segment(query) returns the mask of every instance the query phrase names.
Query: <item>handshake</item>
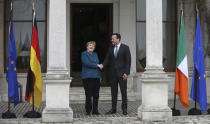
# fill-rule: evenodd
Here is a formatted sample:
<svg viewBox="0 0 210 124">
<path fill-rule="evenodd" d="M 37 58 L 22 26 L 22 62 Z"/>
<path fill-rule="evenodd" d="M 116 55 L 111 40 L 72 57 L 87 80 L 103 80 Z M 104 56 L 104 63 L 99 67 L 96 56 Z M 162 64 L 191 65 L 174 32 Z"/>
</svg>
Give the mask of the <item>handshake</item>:
<svg viewBox="0 0 210 124">
<path fill-rule="evenodd" d="M 122 77 L 124 79 L 122 80 L 127 80 L 128 76 L 125 72 Z M 97 65 L 100 69 L 101 71 L 103 68 L 103 64 L 97 64 Z"/>
<path fill-rule="evenodd" d="M 103 65 L 101 64 L 97 64 L 97 65 L 100 69 L 101 71 L 103 69 Z"/>
</svg>

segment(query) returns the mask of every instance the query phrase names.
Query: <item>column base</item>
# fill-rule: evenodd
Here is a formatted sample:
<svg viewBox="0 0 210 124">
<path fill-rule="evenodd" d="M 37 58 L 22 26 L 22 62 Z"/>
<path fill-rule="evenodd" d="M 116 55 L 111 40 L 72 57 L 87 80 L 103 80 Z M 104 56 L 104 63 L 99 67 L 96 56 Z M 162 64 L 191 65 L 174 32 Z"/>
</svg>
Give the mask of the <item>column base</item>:
<svg viewBox="0 0 210 124">
<path fill-rule="evenodd" d="M 71 108 L 70 106 L 69 108 L 69 94 L 71 79 L 69 76 L 68 71 L 64 69 L 59 69 L 61 70 L 56 69 L 52 70 L 54 69 L 49 70 L 49 68 L 46 77 L 47 78 L 43 81 L 46 83 L 46 106 L 42 113 L 42 122 L 52 122 L 57 123 L 55 122 L 64 123 L 72 123 L 73 121 L 73 112 Z"/>
<path fill-rule="evenodd" d="M 151 68 L 146 71 L 145 71 L 141 78 L 142 88 L 142 104 L 138 109 L 138 118 L 139 118 L 144 121 L 171 121 L 172 119 L 172 112 L 170 108 L 168 106 L 168 84 L 170 80 L 170 79 L 167 74 L 160 69 L 156 68 Z"/>
<path fill-rule="evenodd" d="M 146 107 L 142 105 L 138 108 L 138 118 L 142 120 L 143 121 L 172 121 L 172 113 L 171 109 L 167 106 L 157 106 L 159 107 L 155 106 Z"/>
<path fill-rule="evenodd" d="M 42 117 L 42 122 L 52 122 L 67 123 L 73 123 L 73 112 L 71 108 L 46 108 L 43 110 Z"/>
</svg>

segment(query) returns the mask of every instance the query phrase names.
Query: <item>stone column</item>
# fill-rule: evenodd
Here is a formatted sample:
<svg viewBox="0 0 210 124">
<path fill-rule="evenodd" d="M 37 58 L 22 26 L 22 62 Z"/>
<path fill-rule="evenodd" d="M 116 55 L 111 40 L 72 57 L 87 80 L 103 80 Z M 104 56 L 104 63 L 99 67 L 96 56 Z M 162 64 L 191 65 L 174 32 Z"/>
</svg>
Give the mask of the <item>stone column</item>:
<svg viewBox="0 0 210 124">
<path fill-rule="evenodd" d="M 4 32 L 3 34 L 4 30 L 4 15 L 3 17 L 4 13 L 4 1 L 2 0 L 0 0 L 0 78 L 3 76 L 4 72 L 4 64 L 3 66 L 4 60 Z"/>
<path fill-rule="evenodd" d="M 131 95 L 131 92 L 133 92 L 133 79 L 135 75 L 136 71 L 136 6 L 135 1 L 137 0 L 119 0 L 119 2 L 115 0 L 115 2 L 119 4 L 119 18 L 117 23 L 115 20 L 114 25 L 117 25 L 118 22 L 119 33 L 121 34 L 122 38 L 121 37 L 121 42 L 124 43 L 129 46 L 131 54 L 131 65 L 130 74 L 128 78 L 127 83 L 128 99 L 133 99 Z M 118 13 L 114 13 L 115 17 L 117 14 Z"/>
<path fill-rule="evenodd" d="M 45 122 L 59 122 L 72 123 L 73 121 L 73 112 L 71 108 L 69 106 L 69 89 L 71 80 L 69 74 L 67 67 L 66 52 L 66 19 L 66 0 L 49 0 L 48 3 L 48 54 L 48 64 L 46 78 L 44 81 L 46 84 L 46 106 L 43 112 L 42 117 L 42 121 Z"/>
<path fill-rule="evenodd" d="M 162 63 L 163 48 L 162 47 L 163 42 L 162 37 L 162 0 L 146 0 L 146 70 L 143 74 L 141 78 L 142 86 L 142 103 L 140 107 L 138 109 L 138 116 L 141 120 L 146 121 L 157 121 L 161 120 L 170 121 L 172 118 L 172 112 L 170 108 L 168 106 L 168 87 L 169 79 L 167 75 L 163 70 Z"/>
<path fill-rule="evenodd" d="M 66 59 L 67 63 L 67 68 L 70 75 L 70 53 L 71 49 L 70 44 L 70 37 L 71 39 L 70 33 L 71 35 L 70 30 L 70 12 L 71 14 L 70 9 L 70 0 L 67 0 L 66 9 L 66 22 L 67 20 L 66 25 L 66 47 L 67 45 L 66 49 L 67 47 L 66 52 L 67 52 L 66 57 L 67 61 Z"/>
</svg>

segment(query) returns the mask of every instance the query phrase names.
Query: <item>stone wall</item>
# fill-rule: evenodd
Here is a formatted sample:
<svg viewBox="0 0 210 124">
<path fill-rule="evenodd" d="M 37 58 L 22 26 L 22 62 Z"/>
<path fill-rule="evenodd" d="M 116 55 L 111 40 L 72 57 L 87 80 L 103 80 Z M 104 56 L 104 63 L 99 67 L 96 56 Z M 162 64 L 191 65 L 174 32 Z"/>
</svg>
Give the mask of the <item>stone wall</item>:
<svg viewBox="0 0 210 124">
<path fill-rule="evenodd" d="M 196 16 L 195 1 L 197 0 L 178 0 L 177 9 L 177 20 L 179 25 L 180 12 L 181 8 L 181 2 L 183 1 L 183 6 L 184 12 L 186 36 L 187 50 L 188 61 L 189 73 L 190 78 L 189 79 L 189 94 L 190 94 L 192 78 L 193 62 L 193 48 L 195 33 L 196 20 Z M 200 8 L 200 14 L 201 24 L 203 39 L 204 48 L 205 60 L 207 76 L 207 88 L 208 94 L 207 92 L 209 103 L 210 101 L 210 83 L 208 83 L 210 80 L 210 1 L 208 0 L 200 0 L 200 3 L 198 4 L 198 8 Z M 4 101 L 7 100 L 7 83 L 5 79 L 4 68 L 4 13 L 4 5 L 3 1 L 5 0 L 0 0 L 0 55 L 0 101 Z M 133 91 L 129 91 L 131 96 L 135 96 L 135 99 L 141 99 L 141 82 L 138 76 L 141 76 L 142 73 L 135 73 L 135 68 L 136 66 L 132 66 L 132 77 L 134 77 L 135 78 L 130 78 L 128 82 L 128 87 L 129 89 L 133 89 Z M 136 39 L 134 34 L 135 32 L 130 26 L 128 31 L 125 31 L 126 27 L 127 26 L 123 27 L 123 25 L 127 23 L 126 22 L 122 22 L 120 23 L 122 27 L 119 27 L 119 29 L 122 33 L 125 38 L 123 42 L 130 45 L 132 50 L 135 48 L 135 44 L 131 43 Z M 134 17 L 133 9 L 130 7 L 134 7 L 135 2 L 132 0 L 128 1 L 122 0 L 121 3 L 128 3 L 129 5 L 130 6 L 125 9 L 122 8 L 125 7 L 121 5 L 121 13 L 122 17 L 128 19 L 128 15 Z M 170 83 L 169 84 L 169 99 L 173 99 L 174 78 L 175 74 L 174 72 L 169 72 L 171 73 L 167 73 L 171 79 Z M 22 84 L 23 88 L 23 97 L 25 92 L 26 78 L 26 74 L 18 74 L 18 81 Z M 132 53 L 133 58 L 132 59 L 132 63 L 133 65 L 137 62 L 135 62 L 135 56 L 134 51 L 132 51 Z M 46 93 L 45 92 L 45 85 L 43 85 L 43 93 Z M 82 86 L 78 92 L 81 94 L 83 89 L 82 90 Z M 110 97 L 103 93 L 109 100 L 111 98 Z M 132 34 L 133 35 L 128 35 L 128 34 L 130 30 Z M 133 22 L 128 24 L 133 26 Z M 43 94 L 43 99 L 45 99 L 45 95 Z M 81 98 L 84 99 L 84 93 Z M 179 28 L 177 25 L 177 33 Z M 122 12 L 127 11 L 127 14 Z M 44 73 L 43 78 L 46 77 Z M 119 14 L 120 13 L 115 13 L 115 15 Z M 133 18 L 129 19 L 133 21 Z M 132 41 L 127 40 L 132 39 Z M 117 31 L 116 28 L 115 31 Z M 117 3 L 120 1 L 116 2 Z"/>
<path fill-rule="evenodd" d="M 190 96 L 192 80 L 193 68 L 193 49 L 195 36 L 196 20 L 196 7 L 195 1 L 197 0 L 178 0 L 177 3 L 177 34 L 179 34 L 179 27 L 180 19 L 181 5 L 183 1 L 183 5 L 185 24 L 186 41 L 187 51 L 188 62 L 189 72 L 189 78 L 188 83 L 189 81 L 188 92 Z M 210 1 L 208 0 L 201 0 L 198 4 L 198 8 L 200 8 L 200 16 L 202 33 L 203 41 L 204 48 L 205 62 L 207 77 L 206 81 L 207 89 L 207 98 L 209 104 L 210 100 L 210 52 Z M 136 99 L 141 99 L 141 82 L 139 78 L 137 78 L 137 76 L 141 76 L 142 73 L 136 73 L 136 78 L 134 76 L 134 84 L 133 84 L 136 97 Z M 174 92 L 175 72 L 167 72 L 167 73 L 171 80 L 170 81 L 168 89 L 169 93 L 169 99 L 173 99 L 174 97 Z"/>
<path fill-rule="evenodd" d="M 0 93 L 1 95 L 5 92 L 7 91 L 3 89 L 6 89 L 5 79 L 3 78 L 4 72 L 4 50 L 3 46 L 4 48 L 4 42 L 3 44 L 4 38 L 4 15 L 3 17 L 4 13 L 4 1 L 2 0 L 0 0 L 0 16 L 1 14 L 0 19 Z M 0 100 L 1 102 L 1 98 L 0 96 Z"/>
</svg>

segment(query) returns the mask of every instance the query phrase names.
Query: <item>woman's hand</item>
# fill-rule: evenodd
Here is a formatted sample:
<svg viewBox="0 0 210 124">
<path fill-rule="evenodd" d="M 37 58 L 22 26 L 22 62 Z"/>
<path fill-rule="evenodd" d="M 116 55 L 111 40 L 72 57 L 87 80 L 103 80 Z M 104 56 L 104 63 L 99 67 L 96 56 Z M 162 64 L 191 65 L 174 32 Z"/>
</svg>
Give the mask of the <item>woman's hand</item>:
<svg viewBox="0 0 210 124">
<path fill-rule="evenodd" d="M 103 69 L 103 65 L 101 64 L 97 64 L 98 67 L 102 70 Z"/>
</svg>

